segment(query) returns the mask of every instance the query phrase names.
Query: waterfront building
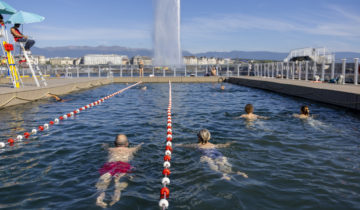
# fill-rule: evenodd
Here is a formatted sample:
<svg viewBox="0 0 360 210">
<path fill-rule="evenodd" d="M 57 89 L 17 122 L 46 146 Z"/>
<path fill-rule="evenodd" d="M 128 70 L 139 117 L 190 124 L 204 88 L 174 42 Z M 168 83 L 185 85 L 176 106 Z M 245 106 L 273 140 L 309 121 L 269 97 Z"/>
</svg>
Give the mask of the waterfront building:
<svg viewBox="0 0 360 210">
<path fill-rule="evenodd" d="M 50 58 L 49 61 L 51 65 L 73 65 L 74 63 L 75 58 L 74 60 L 74 58 L 66 57 L 57 57 L 53 58 Z"/>
<path fill-rule="evenodd" d="M 123 64 L 122 61 L 125 57 L 126 58 L 128 57 L 124 55 L 108 54 L 88 54 L 83 57 L 82 58 L 81 64 L 88 65 L 104 65 L 106 64 L 119 65 Z"/>
<path fill-rule="evenodd" d="M 284 59 L 284 62 L 299 61 L 313 61 L 319 64 L 323 63 L 324 62 L 326 64 L 330 64 L 335 61 L 335 53 L 332 52 L 325 48 L 300 48 L 302 49 L 297 49 L 290 51 L 289 55 Z"/>
<path fill-rule="evenodd" d="M 186 65 L 197 65 L 198 60 L 196 56 L 184 56 L 183 59 L 183 63 Z"/>
<path fill-rule="evenodd" d="M 131 59 L 131 63 L 134 65 L 138 65 L 141 60 L 142 60 L 144 65 L 152 65 L 153 61 L 152 63 L 152 58 L 151 58 L 147 56 L 135 56 Z"/>
</svg>

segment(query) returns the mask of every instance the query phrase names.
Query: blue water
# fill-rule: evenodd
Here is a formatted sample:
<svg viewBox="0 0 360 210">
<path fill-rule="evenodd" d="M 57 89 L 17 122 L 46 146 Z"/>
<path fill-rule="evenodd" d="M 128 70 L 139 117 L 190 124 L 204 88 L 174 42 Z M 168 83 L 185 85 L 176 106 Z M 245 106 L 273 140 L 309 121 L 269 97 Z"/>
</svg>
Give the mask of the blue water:
<svg viewBox="0 0 360 210">
<path fill-rule="evenodd" d="M 233 170 L 247 173 L 250 178 L 246 179 L 239 175 L 232 175 L 232 181 L 221 180 L 221 174 L 212 170 L 205 164 L 199 161 L 201 154 L 198 150 L 175 146 L 172 158 L 170 194 L 170 209 L 355 209 L 360 207 L 360 120 L 359 115 L 342 109 L 260 90 L 227 84 L 224 91 L 219 91 L 219 84 L 173 84 L 173 143 L 193 143 L 197 141 L 196 132 L 202 127 L 210 130 L 213 143 L 234 142 L 230 147 L 219 149 L 233 166 Z M 130 185 L 121 193 L 121 200 L 109 209 L 158 209 L 161 175 L 166 133 L 166 128 L 168 97 L 168 84 L 146 84 L 147 90 L 143 91 L 136 87 L 121 94 L 96 107 L 82 113 L 73 119 L 65 121 L 45 132 L 21 143 L 0 152 L 0 208 L 9 209 L 101 209 L 94 204 L 98 195 L 95 185 L 99 177 L 98 169 L 107 161 L 107 151 L 101 146 L 105 143 L 112 144 L 114 138 L 117 133 L 126 133 L 132 145 L 145 143 L 131 163 L 136 168 L 133 180 L 126 180 Z M 71 100 L 64 103 L 57 103 L 51 100 L 32 103 L 0 110 L 0 139 L 5 141 L 64 114 L 125 87 L 125 84 L 114 84 L 71 94 L 64 97 Z M 269 117 L 269 120 L 260 120 L 250 123 L 236 117 L 243 113 L 243 108 L 248 102 L 254 105 L 256 114 Z M 304 103 L 309 105 L 312 114 L 316 115 L 314 119 L 302 120 L 292 117 Z M 107 192 L 106 202 L 110 202 L 113 189 L 113 182 Z"/>
</svg>

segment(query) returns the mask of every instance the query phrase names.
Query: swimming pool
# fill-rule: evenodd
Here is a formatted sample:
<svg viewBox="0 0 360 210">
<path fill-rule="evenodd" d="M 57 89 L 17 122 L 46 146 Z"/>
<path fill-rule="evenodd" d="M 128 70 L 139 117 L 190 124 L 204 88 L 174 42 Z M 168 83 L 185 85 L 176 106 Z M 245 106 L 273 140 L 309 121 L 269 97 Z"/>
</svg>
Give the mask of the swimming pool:
<svg viewBox="0 0 360 210">
<path fill-rule="evenodd" d="M 227 84 L 225 90 L 221 91 L 218 84 L 172 84 L 172 115 L 174 143 L 193 143 L 197 141 L 196 132 L 202 127 L 210 130 L 213 143 L 234 142 L 230 147 L 219 149 L 229 160 L 235 170 L 239 170 L 248 174 L 248 180 L 236 174 L 231 181 L 222 180 L 220 174 L 213 171 L 205 164 L 200 162 L 200 152 L 194 149 L 174 147 L 169 201 L 171 209 L 288 209 L 299 208 L 354 209 L 360 206 L 359 194 L 360 190 L 360 119 L 355 113 L 298 98 L 289 97 L 265 91 Z M 112 144 L 116 133 L 126 133 L 132 146 L 145 142 L 131 164 L 136 167 L 133 180 L 126 181 L 130 184 L 122 193 L 120 201 L 111 208 L 136 209 L 158 209 L 159 194 L 166 130 L 168 95 L 168 84 L 146 84 L 148 90 L 144 91 L 137 87 L 129 90 L 88 111 L 76 116 L 73 120 L 64 121 L 58 126 L 41 135 L 0 152 L 0 208 L 11 209 L 17 208 L 26 209 L 32 208 L 101 209 L 94 204 L 98 195 L 95 186 L 99 176 L 98 170 L 107 159 L 107 152 L 101 147 L 105 143 Z M 0 125 L 1 140 L 16 136 L 60 115 L 126 87 L 124 84 L 114 84 L 90 90 L 74 93 L 64 98 L 72 100 L 64 103 L 42 101 L 0 110 Z M 270 117 L 268 120 L 261 120 L 251 123 L 234 118 L 242 113 L 246 103 L 252 103 L 257 114 Z M 310 106 L 311 113 L 317 115 L 314 119 L 302 120 L 291 117 L 304 103 Z M 111 184 L 105 201 L 110 201 L 113 189 Z"/>
</svg>

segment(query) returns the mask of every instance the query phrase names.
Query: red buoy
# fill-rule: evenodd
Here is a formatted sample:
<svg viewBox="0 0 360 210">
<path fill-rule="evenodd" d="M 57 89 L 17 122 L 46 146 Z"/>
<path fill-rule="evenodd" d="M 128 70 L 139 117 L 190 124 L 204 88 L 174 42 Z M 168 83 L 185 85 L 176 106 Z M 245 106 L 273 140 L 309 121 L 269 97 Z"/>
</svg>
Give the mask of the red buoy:
<svg viewBox="0 0 360 210">
<path fill-rule="evenodd" d="M 11 146 L 13 146 L 14 142 L 15 142 L 14 139 L 10 138 L 9 137 L 8 142 L 10 145 Z"/>
<path fill-rule="evenodd" d="M 54 122 L 52 121 L 49 122 L 50 125 L 54 125 Z"/>
<path fill-rule="evenodd" d="M 169 131 L 168 130 L 167 135 L 172 135 L 172 133 L 173 132 Z"/>
<path fill-rule="evenodd" d="M 165 150 L 170 150 L 172 152 L 173 151 L 171 146 L 166 146 Z"/>
<path fill-rule="evenodd" d="M 59 119 L 62 120 L 64 119 L 63 116 L 60 116 Z"/>
<path fill-rule="evenodd" d="M 30 134 L 29 132 L 25 132 L 24 135 L 25 138 L 29 138 Z"/>
<path fill-rule="evenodd" d="M 166 141 L 167 140 L 168 141 L 172 141 L 172 137 L 167 137 Z"/>
<path fill-rule="evenodd" d="M 38 128 L 41 132 L 42 130 L 43 132 L 44 128 L 43 126 L 39 126 Z"/>
<path fill-rule="evenodd" d="M 163 199 L 164 197 L 165 195 L 167 199 L 168 198 L 170 193 L 169 189 L 167 187 L 163 187 L 160 192 L 160 198 Z"/>
<path fill-rule="evenodd" d="M 66 115 L 69 117 L 71 117 L 71 114 L 69 113 Z"/>
<path fill-rule="evenodd" d="M 163 169 L 163 170 L 162 174 L 168 176 L 171 174 L 170 169 L 167 168 Z"/>
<path fill-rule="evenodd" d="M 167 155 L 164 156 L 164 161 L 171 161 L 171 156 Z"/>
</svg>

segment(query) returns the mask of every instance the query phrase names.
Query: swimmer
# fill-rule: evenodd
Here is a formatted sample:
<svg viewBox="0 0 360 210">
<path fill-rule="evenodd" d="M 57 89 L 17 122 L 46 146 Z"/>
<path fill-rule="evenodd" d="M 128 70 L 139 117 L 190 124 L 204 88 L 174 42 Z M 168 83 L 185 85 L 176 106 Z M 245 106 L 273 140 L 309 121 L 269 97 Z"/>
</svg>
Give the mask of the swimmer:
<svg viewBox="0 0 360 210">
<path fill-rule="evenodd" d="M 246 114 L 241 115 L 240 118 L 244 118 L 248 120 L 264 119 L 269 119 L 266 117 L 261 116 L 254 114 L 253 115 L 254 108 L 252 104 L 248 104 L 245 106 L 245 110 Z"/>
<path fill-rule="evenodd" d="M 145 90 L 144 91 L 148 89 L 146 88 L 148 87 L 145 86 L 141 87 L 141 90 Z"/>
<path fill-rule="evenodd" d="M 223 156 L 223 154 L 216 149 L 218 148 L 222 148 L 230 146 L 231 143 L 219 144 L 213 144 L 209 142 L 211 136 L 210 132 L 206 129 L 203 129 L 198 132 L 197 137 L 198 135 L 198 143 L 196 144 L 179 144 L 175 146 L 179 146 L 192 148 L 196 148 L 199 149 L 202 155 L 200 161 L 208 164 L 210 168 L 211 169 L 217 172 L 221 172 L 223 176 L 222 175 L 222 179 L 231 180 L 229 174 L 233 173 L 232 168 L 232 166 L 228 161 L 227 157 Z M 242 175 L 244 178 L 248 178 L 247 174 L 239 171 L 237 173 L 238 175 Z"/>
<path fill-rule="evenodd" d="M 225 86 L 223 85 L 221 85 L 220 88 L 221 90 L 225 90 Z"/>
<path fill-rule="evenodd" d="M 305 106 L 301 106 L 300 113 L 302 114 L 295 114 L 292 116 L 302 119 L 308 119 L 306 118 L 310 117 L 310 111 L 308 106 L 304 105 Z"/>
<path fill-rule="evenodd" d="M 54 94 L 48 93 L 47 92 L 47 96 L 52 97 L 58 102 L 64 102 L 67 100 L 64 100 L 58 96 Z"/>
<path fill-rule="evenodd" d="M 97 198 L 96 205 L 97 205 L 103 208 L 107 208 L 107 204 L 103 201 L 105 197 L 105 191 L 108 187 L 113 177 L 115 182 L 115 187 L 114 194 L 111 201 L 109 205 L 111 206 L 120 200 L 121 191 L 125 189 L 129 184 L 126 182 L 120 182 L 120 178 L 125 176 L 127 173 L 131 173 L 132 166 L 128 163 L 133 159 L 133 155 L 141 148 L 142 143 L 135 147 L 131 148 L 128 147 L 129 143 L 127 137 L 123 134 L 118 134 L 114 142 L 115 146 L 114 148 L 108 148 L 109 155 L 108 160 L 99 171 L 101 175 L 96 185 L 96 187 L 100 194 Z"/>
</svg>

